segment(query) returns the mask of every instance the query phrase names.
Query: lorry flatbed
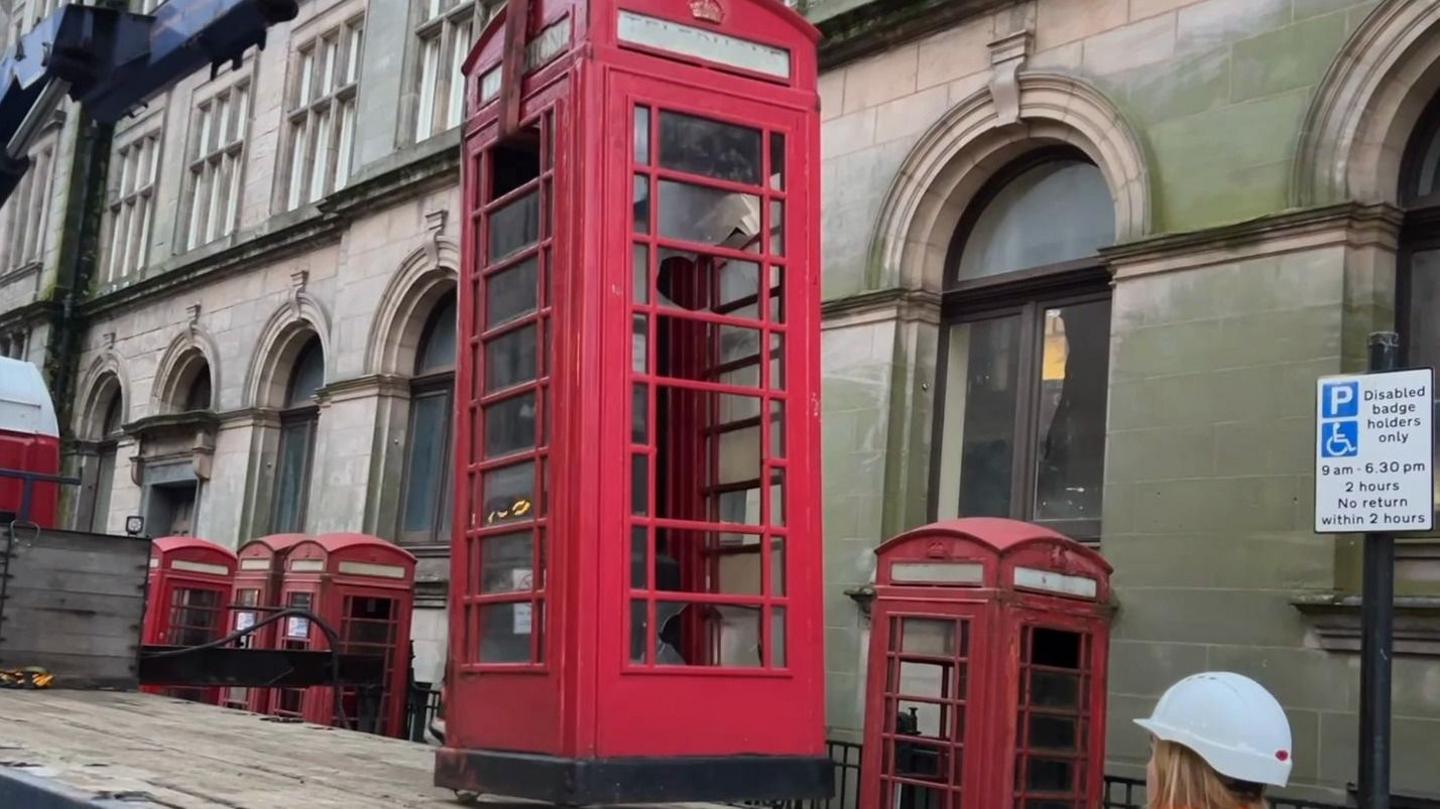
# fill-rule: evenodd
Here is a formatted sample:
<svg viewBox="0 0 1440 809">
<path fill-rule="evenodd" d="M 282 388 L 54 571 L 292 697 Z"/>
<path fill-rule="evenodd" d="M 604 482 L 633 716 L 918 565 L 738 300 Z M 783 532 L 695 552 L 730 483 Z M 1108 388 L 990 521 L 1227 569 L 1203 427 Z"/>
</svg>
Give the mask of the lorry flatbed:
<svg viewBox="0 0 1440 809">
<path fill-rule="evenodd" d="M 0 807 L 18 809 L 103 805 L 176 809 L 457 809 L 454 793 L 431 786 L 435 747 L 311 724 L 274 722 L 254 714 L 160 696 L 129 692 L 47 690 L 0 690 Z"/>
</svg>

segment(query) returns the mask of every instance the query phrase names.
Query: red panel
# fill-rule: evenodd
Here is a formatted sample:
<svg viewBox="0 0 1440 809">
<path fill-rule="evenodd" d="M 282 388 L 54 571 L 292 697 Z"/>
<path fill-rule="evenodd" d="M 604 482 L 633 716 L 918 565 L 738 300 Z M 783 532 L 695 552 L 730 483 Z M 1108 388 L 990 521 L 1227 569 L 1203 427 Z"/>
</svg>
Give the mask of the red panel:
<svg viewBox="0 0 1440 809">
<path fill-rule="evenodd" d="M 153 540 L 144 628 L 144 643 L 151 645 L 194 646 L 210 642 L 227 634 L 229 625 L 229 608 L 237 560 L 234 552 L 206 540 L 192 537 L 163 537 Z M 222 692 L 219 688 L 197 688 L 145 687 L 144 691 L 213 704 L 220 704 Z"/>
<path fill-rule="evenodd" d="M 59 440 L 54 437 L 0 430 L 0 468 L 58 476 L 60 465 Z M 58 498 L 58 485 L 53 483 L 35 483 L 32 495 L 30 520 L 41 527 L 56 528 L 56 510 Z M 0 511 L 19 514 L 22 500 L 22 480 L 0 477 Z"/>
</svg>

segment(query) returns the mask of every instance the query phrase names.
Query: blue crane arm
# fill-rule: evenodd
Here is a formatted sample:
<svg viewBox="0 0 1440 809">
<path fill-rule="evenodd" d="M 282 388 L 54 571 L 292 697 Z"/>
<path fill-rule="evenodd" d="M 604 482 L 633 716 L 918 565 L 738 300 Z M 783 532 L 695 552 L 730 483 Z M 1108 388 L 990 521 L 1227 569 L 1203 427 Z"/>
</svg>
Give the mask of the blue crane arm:
<svg viewBox="0 0 1440 809">
<path fill-rule="evenodd" d="M 251 46 L 264 47 L 269 26 L 295 18 L 298 0 L 168 0 L 151 16 L 89 6 L 65 5 L 15 42 L 0 59 L 0 200 L 3 205 L 29 165 L 24 152 L 66 94 L 82 104 L 94 120 L 111 124 L 198 69 L 239 61 Z"/>
</svg>

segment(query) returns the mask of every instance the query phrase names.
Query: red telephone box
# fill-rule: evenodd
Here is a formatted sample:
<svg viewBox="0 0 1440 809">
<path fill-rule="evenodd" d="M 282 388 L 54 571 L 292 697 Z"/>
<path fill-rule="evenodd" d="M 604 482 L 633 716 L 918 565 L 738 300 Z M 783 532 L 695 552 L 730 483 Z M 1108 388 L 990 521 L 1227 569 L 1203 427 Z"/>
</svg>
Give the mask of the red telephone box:
<svg viewBox="0 0 1440 809">
<path fill-rule="evenodd" d="M 336 631 L 344 653 L 376 655 L 385 657 L 385 689 L 379 701 L 376 732 L 385 736 L 403 737 L 413 599 L 415 556 L 383 539 L 361 534 L 337 533 L 320 535 L 293 545 L 286 555 L 280 595 L 283 606 L 308 609 Z M 307 689 L 277 689 L 268 713 L 299 718 L 315 723 L 360 729 L 361 700 L 355 689 L 343 689 L 339 704 L 344 715 L 337 718 L 332 687 L 315 687 Z M 280 622 L 280 648 L 327 650 L 330 646 L 325 634 L 306 617 L 290 616 Z"/>
<path fill-rule="evenodd" d="M 991 809 L 1006 806 L 1054 809 L 1093 809 L 1102 800 L 1111 568 L 1096 552 L 1043 527 L 1007 519 L 969 518 L 927 526 L 892 539 L 879 548 L 869 657 L 861 809 Z"/>
<path fill-rule="evenodd" d="M 223 637 L 227 631 L 226 617 L 237 560 L 233 551 L 203 539 L 182 536 L 157 538 L 152 543 L 148 597 L 144 622 L 144 644 L 159 646 L 198 646 Z M 183 688 L 148 686 L 143 691 L 213 704 L 220 703 L 220 688 Z"/>
<path fill-rule="evenodd" d="M 820 500 L 817 30 L 777 0 L 510 0 L 466 60 L 458 431 L 446 733 L 435 776 L 439 786 L 569 804 L 823 797 L 834 785 L 824 744 Z"/>
<path fill-rule="evenodd" d="M 242 545 L 237 553 L 238 564 L 234 579 L 230 632 L 249 628 L 269 616 L 278 605 L 283 576 L 285 555 L 292 546 L 310 538 L 303 534 L 279 534 L 258 538 Z M 222 702 L 226 707 L 267 714 L 272 690 L 263 688 L 229 687 L 224 690 Z M 268 625 L 235 643 L 242 648 L 274 649 L 280 634 L 282 622 Z"/>
</svg>

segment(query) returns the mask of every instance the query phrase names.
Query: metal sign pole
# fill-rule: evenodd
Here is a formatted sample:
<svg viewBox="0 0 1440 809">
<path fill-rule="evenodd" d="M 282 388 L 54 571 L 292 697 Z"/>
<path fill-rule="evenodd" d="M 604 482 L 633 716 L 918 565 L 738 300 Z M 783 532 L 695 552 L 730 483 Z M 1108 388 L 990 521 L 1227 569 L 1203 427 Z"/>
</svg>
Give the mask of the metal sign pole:
<svg viewBox="0 0 1440 809">
<path fill-rule="evenodd" d="M 1359 765 L 1360 805 L 1366 809 L 1390 809 L 1391 712 L 1393 637 L 1393 603 L 1395 562 L 1394 535 L 1389 533 L 1370 533 L 1365 535 L 1362 604 L 1362 657 L 1360 723 L 1361 754 Z M 1397 370 L 1399 363 L 1399 336 L 1393 332 L 1380 332 L 1370 335 L 1368 373 L 1380 373 Z"/>
</svg>

